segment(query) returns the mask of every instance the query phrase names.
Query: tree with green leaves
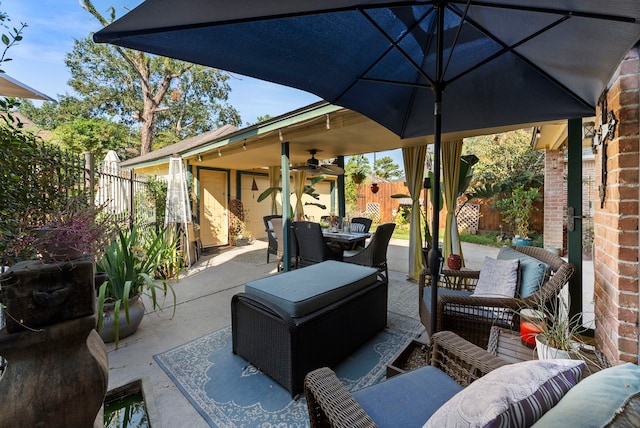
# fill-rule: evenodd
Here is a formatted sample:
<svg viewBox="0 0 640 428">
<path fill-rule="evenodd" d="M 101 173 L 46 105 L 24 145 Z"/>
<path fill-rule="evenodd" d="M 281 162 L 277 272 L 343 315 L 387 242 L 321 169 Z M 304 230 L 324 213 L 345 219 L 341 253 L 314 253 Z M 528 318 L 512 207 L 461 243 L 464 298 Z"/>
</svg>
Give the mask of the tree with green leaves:
<svg viewBox="0 0 640 428">
<path fill-rule="evenodd" d="M 392 180 L 401 177 L 403 174 L 403 172 L 397 164 L 393 160 L 389 155 L 375 161 L 373 166 L 374 174 L 375 175 L 386 180 Z"/>
<path fill-rule="evenodd" d="M 363 155 L 356 155 L 348 158 L 345 164 L 345 203 L 347 212 L 355 212 L 357 209 L 357 194 L 359 185 L 354 182 L 352 178 L 355 173 L 360 173 L 366 176 L 370 174 L 372 170 L 367 157 Z"/>
<path fill-rule="evenodd" d="M 69 84 L 91 108 L 91 115 L 112 119 L 131 126 L 139 126 L 141 155 L 153 149 L 155 140 L 160 145 L 166 145 L 226 124 L 241 124 L 239 113 L 227 103 L 230 87 L 228 83 L 229 74 L 223 71 L 110 45 L 93 43 L 91 37 L 75 41 L 72 52 L 68 53 L 65 62 L 71 72 Z M 90 0 L 80 0 L 80 5 L 105 27 L 116 19 L 115 8 L 110 7 L 108 19 L 98 12 Z"/>
<path fill-rule="evenodd" d="M 4 47 L 0 56 L 0 63 L 12 61 L 12 59 L 6 56 L 9 49 L 22 40 L 22 32 L 27 27 L 27 23 L 22 23 L 17 27 L 8 26 L 8 22 L 12 21 L 6 13 L 0 11 L 0 25 L 8 32 L 3 32 L 0 36 L 0 38 Z M 4 70 L 0 69 L 0 73 L 4 73 Z"/>
<path fill-rule="evenodd" d="M 478 190 L 483 188 L 504 189 L 512 189 L 523 185 L 528 186 L 542 184 L 544 177 L 544 152 L 534 150 L 531 146 L 531 130 L 518 130 L 510 132 L 470 138 L 465 139 L 464 149 L 466 153 L 474 153 L 480 161 L 474 166 L 475 177 L 472 186 Z"/>
</svg>

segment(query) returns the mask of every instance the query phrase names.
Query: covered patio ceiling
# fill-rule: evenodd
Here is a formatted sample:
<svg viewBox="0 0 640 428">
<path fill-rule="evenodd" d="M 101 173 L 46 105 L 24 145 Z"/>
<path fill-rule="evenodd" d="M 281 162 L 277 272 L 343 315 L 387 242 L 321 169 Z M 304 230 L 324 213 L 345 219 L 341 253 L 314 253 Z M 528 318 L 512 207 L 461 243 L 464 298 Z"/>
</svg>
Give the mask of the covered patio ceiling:
<svg viewBox="0 0 640 428">
<path fill-rule="evenodd" d="M 433 136 L 428 136 L 402 139 L 388 129 L 359 113 L 321 101 L 264 122 L 239 130 L 230 126 L 191 138 L 121 163 L 122 167 L 153 171 L 153 167 L 168 163 L 169 156 L 179 154 L 191 164 L 206 167 L 235 170 L 253 170 L 281 164 L 281 143 L 289 142 L 290 162 L 292 166 L 303 165 L 310 156 L 308 149 L 319 149 L 316 158 L 320 160 L 332 159 L 337 157 L 384 151 L 433 143 Z M 543 125 L 542 123 L 524 123 L 498 128 L 491 128 L 444 134 L 443 141 L 460 138 L 504 132 L 512 130 Z M 424 120 L 433 120 L 430 116 Z"/>
</svg>

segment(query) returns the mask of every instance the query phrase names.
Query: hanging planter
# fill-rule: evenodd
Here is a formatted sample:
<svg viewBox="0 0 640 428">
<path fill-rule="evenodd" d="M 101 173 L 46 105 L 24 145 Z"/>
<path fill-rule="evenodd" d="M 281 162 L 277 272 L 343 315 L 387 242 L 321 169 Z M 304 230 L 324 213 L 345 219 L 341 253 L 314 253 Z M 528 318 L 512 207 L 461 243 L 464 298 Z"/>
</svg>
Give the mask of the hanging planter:
<svg viewBox="0 0 640 428">
<path fill-rule="evenodd" d="M 356 172 L 354 172 L 351 176 L 351 180 L 356 184 L 361 184 L 364 180 L 366 178 L 366 174 L 363 173 L 365 172 L 358 171 Z"/>
</svg>

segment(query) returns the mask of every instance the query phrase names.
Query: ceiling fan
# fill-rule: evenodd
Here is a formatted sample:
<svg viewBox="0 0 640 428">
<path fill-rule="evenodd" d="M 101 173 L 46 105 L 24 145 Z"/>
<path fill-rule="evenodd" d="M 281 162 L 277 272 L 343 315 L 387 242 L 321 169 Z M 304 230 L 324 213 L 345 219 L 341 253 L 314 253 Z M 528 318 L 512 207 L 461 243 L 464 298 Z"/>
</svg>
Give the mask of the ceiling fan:
<svg viewBox="0 0 640 428">
<path fill-rule="evenodd" d="M 295 167 L 295 169 L 300 170 L 304 170 L 308 171 L 313 174 L 334 175 L 344 175 L 344 169 L 339 166 L 335 163 L 321 164 L 319 160 L 314 157 L 316 153 L 321 151 L 317 149 L 311 149 L 307 151 L 311 154 L 311 158 L 307 160 L 305 165 Z"/>
</svg>

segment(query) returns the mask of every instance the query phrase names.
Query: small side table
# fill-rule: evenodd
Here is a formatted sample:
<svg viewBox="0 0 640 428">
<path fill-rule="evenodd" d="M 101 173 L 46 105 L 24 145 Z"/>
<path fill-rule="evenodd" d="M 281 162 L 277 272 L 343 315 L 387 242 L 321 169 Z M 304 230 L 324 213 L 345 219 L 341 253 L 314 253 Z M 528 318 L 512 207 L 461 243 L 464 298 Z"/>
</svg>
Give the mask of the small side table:
<svg viewBox="0 0 640 428">
<path fill-rule="evenodd" d="M 520 332 L 494 326 L 491 329 L 487 351 L 496 356 L 510 363 L 515 363 L 530 360 L 537 359 L 537 355 L 536 350 L 528 347 L 521 342 Z"/>
<path fill-rule="evenodd" d="M 531 349 L 522 343 L 519 332 L 494 326 L 491 330 L 487 351 L 496 356 L 510 363 L 515 363 L 524 361 L 537 359 L 537 353 L 535 349 Z M 599 350 L 588 348 L 581 348 L 581 354 L 584 359 L 587 366 L 584 372 L 585 377 L 597 371 L 611 366 L 607 359 Z"/>
</svg>

